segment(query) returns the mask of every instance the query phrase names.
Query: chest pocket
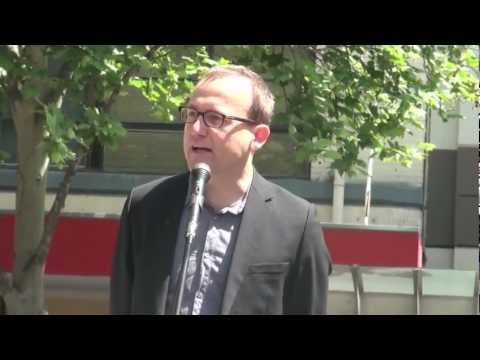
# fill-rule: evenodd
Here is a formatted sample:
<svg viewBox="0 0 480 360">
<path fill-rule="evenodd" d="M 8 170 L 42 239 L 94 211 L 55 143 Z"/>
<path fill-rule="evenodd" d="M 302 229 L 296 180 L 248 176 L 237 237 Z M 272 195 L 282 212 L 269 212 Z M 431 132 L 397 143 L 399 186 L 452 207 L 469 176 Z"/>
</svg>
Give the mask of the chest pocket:
<svg viewBox="0 0 480 360">
<path fill-rule="evenodd" d="M 260 315 L 267 314 L 283 314 L 284 283 L 290 264 L 286 262 L 284 263 L 262 263 L 250 265 L 241 285 L 233 306 L 232 305 L 231 314 L 256 314 Z"/>
<path fill-rule="evenodd" d="M 289 262 L 283 262 L 281 263 L 264 263 L 254 264 L 250 265 L 248 271 L 248 275 L 262 274 L 267 275 L 278 275 L 285 274 L 288 270 L 289 266 Z"/>
</svg>

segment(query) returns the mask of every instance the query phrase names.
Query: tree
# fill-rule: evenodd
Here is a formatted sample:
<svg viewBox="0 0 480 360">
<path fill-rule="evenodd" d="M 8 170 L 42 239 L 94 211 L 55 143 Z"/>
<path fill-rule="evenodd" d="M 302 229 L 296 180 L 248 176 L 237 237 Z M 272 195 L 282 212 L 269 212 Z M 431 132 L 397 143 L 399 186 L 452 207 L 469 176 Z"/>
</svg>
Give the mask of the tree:
<svg viewBox="0 0 480 360">
<path fill-rule="evenodd" d="M 139 87 L 156 100 L 156 107 L 164 111 L 167 119 L 172 119 L 172 111 L 185 100 L 185 96 L 193 86 L 193 78 L 216 62 L 209 59 L 204 46 L 162 46 L 146 45 L 138 46 L 122 45 L 88 46 L 2 45 L 0 49 L 0 103 L 8 103 L 8 111 L 15 125 L 17 144 L 17 175 L 14 267 L 11 276 L 0 269 L 0 303 L 3 298 L 7 314 L 40 314 L 45 312 L 43 279 L 45 263 L 54 229 L 68 193 L 71 181 L 81 161 L 89 152 L 94 144 L 114 146 L 125 133 L 124 127 L 109 112 L 121 89 L 128 85 Z M 56 193 L 55 199 L 45 219 L 44 214 L 47 177 L 50 164 L 64 169 L 64 178 Z M 69 116 L 62 105 L 66 97 L 82 108 L 80 119 Z"/>
<path fill-rule="evenodd" d="M 473 46 L 451 45 L 447 46 L 413 45 L 393 46 L 389 45 L 349 46 L 266 46 L 226 46 L 218 48 L 217 53 L 231 53 L 231 60 L 251 67 L 261 73 L 272 86 L 277 102 L 273 123 L 288 125 L 290 134 L 296 143 L 298 161 L 330 160 L 332 169 L 352 175 L 359 172 L 365 173 L 366 164 L 359 156 L 361 149 L 371 149 L 374 156 L 384 161 L 393 161 L 409 167 L 414 159 L 422 159 L 426 153 L 435 147 L 431 144 L 420 142 L 415 146 L 402 143 L 403 139 L 415 129 L 424 129 L 424 114 L 429 111 L 437 111 L 444 121 L 461 118 L 455 108 L 457 101 L 478 102 L 479 94 L 478 79 L 479 59 Z"/>
</svg>

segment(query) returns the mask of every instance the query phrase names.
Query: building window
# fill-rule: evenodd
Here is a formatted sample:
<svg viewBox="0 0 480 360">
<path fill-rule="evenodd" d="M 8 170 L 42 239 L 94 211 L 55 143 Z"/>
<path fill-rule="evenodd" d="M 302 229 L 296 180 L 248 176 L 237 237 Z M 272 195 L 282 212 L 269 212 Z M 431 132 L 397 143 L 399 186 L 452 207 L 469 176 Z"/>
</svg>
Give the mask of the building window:
<svg viewBox="0 0 480 360">
<path fill-rule="evenodd" d="M 16 141 L 16 135 L 13 120 L 9 117 L 5 116 L 4 114 L 0 113 L 0 150 L 9 156 L 4 163 L 8 165 L 11 164 L 15 164 L 17 160 Z"/>
<path fill-rule="evenodd" d="M 153 112 L 151 104 L 134 88 L 128 88 L 119 98 L 112 109 L 113 115 L 121 121 L 128 131 L 127 136 L 120 140 L 118 147 L 114 150 L 95 144 L 89 155 L 79 167 L 83 170 L 91 169 L 109 172 L 172 175 L 186 171 L 187 167 L 184 159 L 182 143 L 183 135 L 183 126 L 179 124 L 162 122 L 158 115 Z M 309 179 L 309 163 L 295 163 L 295 149 L 286 129 L 273 126 L 269 141 L 255 156 L 254 163 L 258 171 L 263 175 L 269 177 L 288 177 Z M 5 117 L 0 123 L 0 150 L 10 154 L 7 164 L 16 164 L 16 139 L 13 121 Z M 66 98 L 64 102 L 64 109 L 67 116 L 81 121 L 81 111 L 79 106 Z"/>
<path fill-rule="evenodd" d="M 287 129 L 277 129 L 273 126 L 270 138 L 261 150 L 259 150 L 255 156 L 254 161 L 255 166 L 262 175 L 270 177 L 284 177 L 310 179 L 310 167 L 308 162 L 297 163 L 295 160 L 295 149 L 294 144 L 289 135 Z"/>
<path fill-rule="evenodd" d="M 167 175 L 180 173 L 186 171 L 186 166 L 183 155 L 182 144 L 182 133 L 180 129 L 174 125 L 164 124 L 142 124 L 124 123 L 124 126 L 128 129 L 128 133 L 126 137 L 120 141 L 119 146 L 114 150 L 104 148 L 104 158 L 103 169 L 108 172 L 136 173 L 159 174 L 163 174 Z"/>
<path fill-rule="evenodd" d="M 183 126 L 178 124 L 123 123 L 128 130 L 128 135 L 123 139 L 115 150 L 104 149 L 104 170 L 109 172 L 140 173 L 171 175 L 186 171 L 186 164 L 184 159 L 182 143 L 183 135 Z M 309 167 L 307 162 L 299 164 L 295 162 L 295 150 L 293 144 L 286 130 L 273 128 L 271 136 L 268 142 L 255 156 L 254 163 L 257 169 L 262 175 L 270 177 L 284 177 L 309 178 Z"/>
<path fill-rule="evenodd" d="M 186 171 L 187 167 L 184 159 L 182 143 L 183 135 L 183 126 L 179 124 L 167 123 L 162 122 L 158 115 L 153 112 L 151 104 L 143 97 L 138 89 L 128 87 L 121 95 L 118 100 L 112 108 L 112 114 L 120 120 L 128 130 L 127 136 L 121 140 L 117 149 L 113 150 L 107 148 L 103 149 L 103 170 L 108 172 L 141 173 L 165 175 L 172 175 Z M 286 177 L 309 178 L 309 166 L 307 162 L 300 164 L 295 162 L 295 150 L 286 128 L 280 128 L 272 127 L 272 133 L 268 142 L 255 156 L 254 163 L 259 172 L 268 177 Z"/>
</svg>

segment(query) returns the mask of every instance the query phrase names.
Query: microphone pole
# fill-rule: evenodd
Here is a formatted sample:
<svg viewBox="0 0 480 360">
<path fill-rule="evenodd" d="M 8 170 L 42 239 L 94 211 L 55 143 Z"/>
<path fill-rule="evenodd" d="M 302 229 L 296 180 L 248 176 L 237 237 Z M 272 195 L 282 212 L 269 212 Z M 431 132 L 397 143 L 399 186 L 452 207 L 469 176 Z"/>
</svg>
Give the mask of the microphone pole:
<svg viewBox="0 0 480 360">
<path fill-rule="evenodd" d="M 191 244 L 196 235 L 198 224 L 199 215 L 203 207 L 205 187 L 210 177 L 210 167 L 204 163 L 197 163 L 192 169 L 190 173 L 189 186 L 187 194 L 188 219 L 185 236 L 185 244 L 182 263 L 179 280 L 177 280 L 175 303 L 175 314 L 180 315 L 185 283 L 187 266 L 190 253 Z"/>
</svg>

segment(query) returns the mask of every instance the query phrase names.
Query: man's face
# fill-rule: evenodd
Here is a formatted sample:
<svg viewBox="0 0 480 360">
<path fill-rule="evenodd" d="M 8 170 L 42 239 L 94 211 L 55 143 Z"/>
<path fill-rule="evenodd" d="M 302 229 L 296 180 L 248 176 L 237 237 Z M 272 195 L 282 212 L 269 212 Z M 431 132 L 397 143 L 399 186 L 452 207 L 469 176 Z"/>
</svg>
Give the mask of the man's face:
<svg viewBox="0 0 480 360">
<path fill-rule="evenodd" d="M 212 173 L 218 175 L 230 172 L 241 172 L 252 160 L 254 149 L 253 142 L 255 138 L 254 125 L 226 118 L 222 128 L 208 128 L 199 116 L 196 122 L 185 124 L 183 143 L 184 153 L 189 169 L 199 162 L 205 162 L 211 167 Z M 213 111 L 229 116 L 248 118 L 248 113 L 253 101 L 253 93 L 252 86 L 249 80 L 238 76 L 228 76 L 203 83 L 197 87 L 190 99 L 188 106 L 200 112 Z"/>
</svg>

